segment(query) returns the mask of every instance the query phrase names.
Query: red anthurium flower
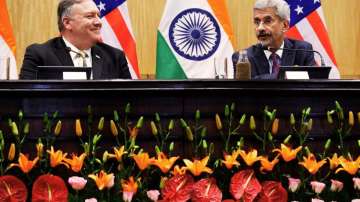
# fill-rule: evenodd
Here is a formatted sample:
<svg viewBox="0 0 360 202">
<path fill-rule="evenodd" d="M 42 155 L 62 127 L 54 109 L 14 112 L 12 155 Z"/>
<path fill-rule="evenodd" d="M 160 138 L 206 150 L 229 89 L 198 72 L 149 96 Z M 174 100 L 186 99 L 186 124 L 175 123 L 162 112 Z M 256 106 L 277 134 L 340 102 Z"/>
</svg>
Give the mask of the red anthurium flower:
<svg viewBox="0 0 360 202">
<path fill-rule="evenodd" d="M 161 191 L 164 201 L 179 202 L 184 202 L 188 201 L 191 197 L 194 182 L 193 178 L 189 175 L 176 175 L 166 181 L 164 187 Z"/>
<path fill-rule="evenodd" d="M 288 196 L 287 191 L 283 188 L 281 183 L 280 182 L 272 181 L 266 181 L 262 183 L 262 190 L 259 194 L 257 202 L 287 202 L 288 200 Z"/>
<path fill-rule="evenodd" d="M 222 193 L 220 189 L 218 188 L 216 184 L 216 180 L 212 178 L 213 179 L 202 179 L 197 182 L 193 185 L 193 192 L 191 200 L 193 201 L 200 202 L 210 202 L 208 201 L 215 202 L 221 202 L 222 197 Z"/>
<path fill-rule="evenodd" d="M 68 191 L 64 181 L 59 177 L 54 175 L 48 174 L 44 174 L 37 178 L 33 185 L 32 194 L 32 202 L 45 202 L 43 201 L 52 202 L 67 202 L 68 200 Z"/>
<path fill-rule="evenodd" d="M 235 199 L 238 200 L 242 198 L 245 202 L 250 201 L 248 202 L 253 201 L 261 190 L 261 186 L 255 175 L 254 171 L 250 169 L 246 169 L 248 170 L 243 170 L 238 172 L 231 178 L 230 187 L 230 192 Z"/>
<path fill-rule="evenodd" d="M 14 176 L 9 175 L 5 175 L 0 177 L 0 201 L 6 201 L 13 202 L 11 201 L 22 202 L 26 202 L 27 196 L 27 189 L 24 183 L 20 180 Z"/>
</svg>

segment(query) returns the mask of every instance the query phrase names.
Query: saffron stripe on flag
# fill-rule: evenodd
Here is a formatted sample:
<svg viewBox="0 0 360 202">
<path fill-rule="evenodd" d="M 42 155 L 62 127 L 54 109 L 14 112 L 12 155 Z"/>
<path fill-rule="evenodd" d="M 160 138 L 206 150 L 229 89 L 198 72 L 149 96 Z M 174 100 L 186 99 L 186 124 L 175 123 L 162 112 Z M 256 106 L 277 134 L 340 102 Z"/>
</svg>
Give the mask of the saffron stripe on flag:
<svg viewBox="0 0 360 202">
<path fill-rule="evenodd" d="M 13 53 L 15 56 L 16 48 L 16 44 L 13 32 L 12 27 L 10 23 L 10 19 L 8 13 L 6 4 L 6 0 L 0 0 L 0 36 L 2 36 L 5 42 L 6 42 Z"/>
<path fill-rule="evenodd" d="M 235 43 L 235 37 L 233 31 L 233 29 L 231 25 L 229 16 L 227 12 L 222 12 L 225 10 L 227 10 L 227 7 L 224 0 L 208 0 L 208 2 L 214 13 L 214 14 L 219 21 L 230 40 L 233 46 Z"/>
<path fill-rule="evenodd" d="M 114 10 L 107 14 L 105 17 L 109 24 L 113 30 L 123 49 L 130 62 L 134 68 L 134 70 L 139 78 L 140 78 L 138 66 L 137 61 L 135 40 L 133 39 L 131 34 L 128 29 L 127 30 L 126 24 L 122 16 L 122 15 L 118 9 L 114 9 Z"/>
<path fill-rule="evenodd" d="M 336 65 L 336 61 L 331 47 L 329 38 L 327 32 L 327 31 L 320 17 L 316 11 L 307 16 L 309 22 L 313 28 L 317 36 L 322 39 L 321 42 L 327 53 L 335 65 Z"/>
</svg>

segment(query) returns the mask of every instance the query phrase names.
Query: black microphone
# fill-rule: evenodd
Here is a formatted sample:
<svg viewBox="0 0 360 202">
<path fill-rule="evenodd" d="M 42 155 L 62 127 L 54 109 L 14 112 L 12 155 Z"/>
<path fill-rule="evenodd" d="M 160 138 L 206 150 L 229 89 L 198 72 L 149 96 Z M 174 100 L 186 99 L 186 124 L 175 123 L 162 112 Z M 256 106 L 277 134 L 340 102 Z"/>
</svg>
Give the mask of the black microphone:
<svg viewBox="0 0 360 202">
<path fill-rule="evenodd" d="M 264 50 L 268 50 L 272 52 L 278 50 L 282 50 L 295 51 L 299 51 L 310 52 L 318 54 L 320 58 L 321 66 L 326 66 L 325 63 L 323 56 L 319 52 L 315 50 L 304 49 L 300 49 L 284 48 L 278 48 L 278 49 L 270 47 L 266 45 L 264 45 L 260 43 L 256 46 Z"/>
<path fill-rule="evenodd" d="M 84 54 L 73 50 L 69 47 L 65 47 L 65 48 L 68 52 L 72 52 L 78 55 L 82 56 Z M 87 55 L 85 52 L 85 57 L 87 57 Z"/>
</svg>

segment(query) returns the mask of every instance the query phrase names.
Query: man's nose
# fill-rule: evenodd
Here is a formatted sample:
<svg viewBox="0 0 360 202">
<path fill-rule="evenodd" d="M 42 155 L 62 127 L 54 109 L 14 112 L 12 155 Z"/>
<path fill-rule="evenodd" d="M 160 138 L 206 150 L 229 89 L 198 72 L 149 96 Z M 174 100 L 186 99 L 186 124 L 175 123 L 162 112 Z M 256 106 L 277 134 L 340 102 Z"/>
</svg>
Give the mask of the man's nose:
<svg viewBox="0 0 360 202">
<path fill-rule="evenodd" d="M 258 30 L 265 30 L 265 27 L 263 22 L 262 21 L 258 23 L 260 24 L 255 28 Z"/>
<path fill-rule="evenodd" d="M 95 25 L 101 27 L 102 26 L 102 22 L 99 16 L 97 16 L 94 22 Z"/>
</svg>

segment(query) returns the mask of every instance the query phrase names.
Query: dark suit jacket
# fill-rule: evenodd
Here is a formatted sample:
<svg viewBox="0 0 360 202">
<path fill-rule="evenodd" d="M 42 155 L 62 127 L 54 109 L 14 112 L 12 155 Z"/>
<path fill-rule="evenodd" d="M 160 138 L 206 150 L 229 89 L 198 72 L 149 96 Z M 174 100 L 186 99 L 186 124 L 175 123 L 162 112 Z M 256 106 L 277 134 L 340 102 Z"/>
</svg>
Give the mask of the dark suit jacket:
<svg viewBox="0 0 360 202">
<path fill-rule="evenodd" d="M 270 69 L 268 60 L 263 50 L 259 44 L 251 46 L 247 49 L 247 53 L 249 60 L 251 64 L 251 75 L 252 79 L 275 79 L 274 74 L 270 74 L 269 68 Z M 307 51 L 299 51 L 283 50 L 281 61 L 281 66 L 291 66 L 295 65 L 302 66 L 312 66 L 316 65 L 313 52 Z M 284 43 L 284 48 L 293 49 L 300 49 L 313 50 L 311 44 L 307 42 L 291 39 L 285 38 Z M 239 52 L 235 52 L 232 57 L 233 62 L 235 67 L 239 57 Z"/>
<path fill-rule="evenodd" d="M 66 48 L 66 45 L 61 37 L 56 37 L 42 44 L 33 44 L 27 47 L 24 58 L 23 63 L 20 74 L 20 79 L 37 79 L 38 66 L 74 66 L 74 65 L 69 52 Z M 93 79 L 115 79 L 117 78 L 130 79 L 131 77 L 127 64 L 127 61 L 123 52 L 117 49 L 103 43 L 98 43 L 91 48 L 92 60 L 92 65 Z"/>
</svg>

